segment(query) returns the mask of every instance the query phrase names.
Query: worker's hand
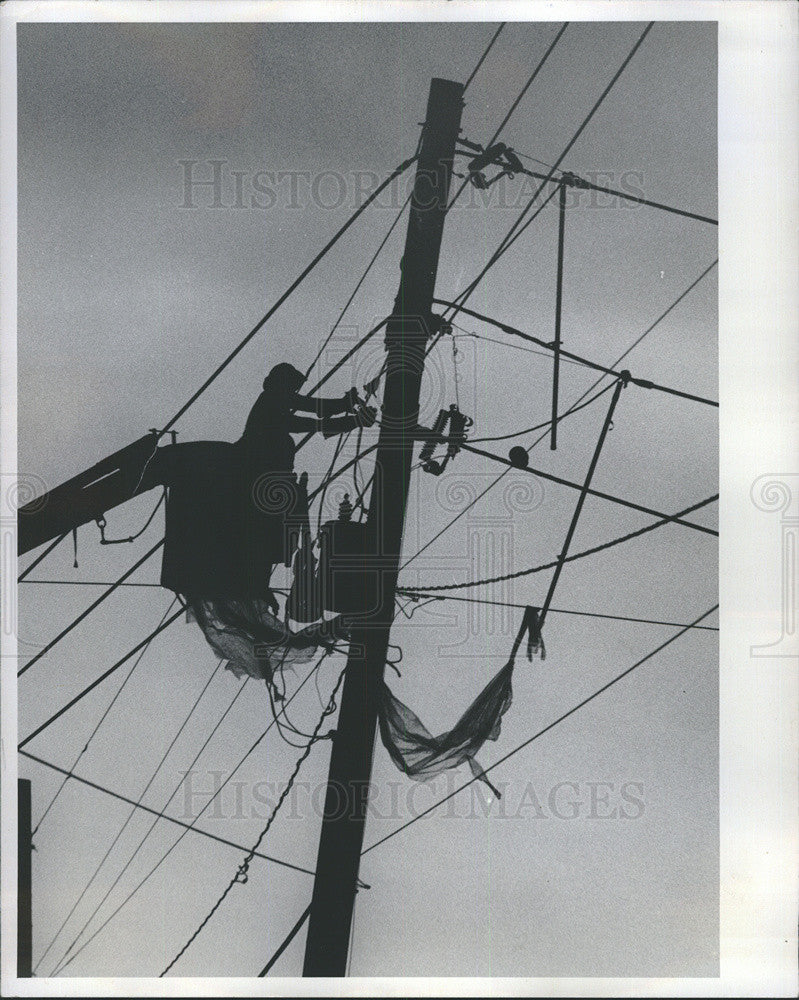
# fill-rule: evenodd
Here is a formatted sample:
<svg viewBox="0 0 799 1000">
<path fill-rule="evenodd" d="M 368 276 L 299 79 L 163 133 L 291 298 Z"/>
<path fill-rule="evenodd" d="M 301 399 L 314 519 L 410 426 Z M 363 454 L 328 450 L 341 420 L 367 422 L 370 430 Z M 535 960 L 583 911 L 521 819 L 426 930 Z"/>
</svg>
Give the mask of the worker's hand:
<svg viewBox="0 0 799 1000">
<path fill-rule="evenodd" d="M 377 418 L 377 413 L 375 407 L 363 404 L 359 407 L 355 414 L 356 425 L 363 428 L 374 426 Z"/>
<path fill-rule="evenodd" d="M 353 387 L 345 393 L 343 398 L 347 409 L 350 412 L 354 412 L 359 403 L 359 396 L 357 388 Z"/>
</svg>

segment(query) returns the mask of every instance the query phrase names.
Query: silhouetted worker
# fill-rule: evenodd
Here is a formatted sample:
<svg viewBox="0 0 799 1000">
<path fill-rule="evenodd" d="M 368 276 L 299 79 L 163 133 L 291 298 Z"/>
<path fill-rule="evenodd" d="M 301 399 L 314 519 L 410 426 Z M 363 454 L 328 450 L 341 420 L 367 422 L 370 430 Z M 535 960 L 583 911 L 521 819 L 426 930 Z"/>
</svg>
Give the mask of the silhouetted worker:
<svg viewBox="0 0 799 1000">
<path fill-rule="evenodd" d="M 325 399 L 301 395 L 300 390 L 306 378 L 299 370 L 287 363 L 281 363 L 272 368 L 263 383 L 263 390 L 250 411 L 239 445 L 244 449 L 247 459 L 263 471 L 288 472 L 293 470 L 296 447 L 290 434 L 306 432 L 321 432 L 326 438 L 375 423 L 376 409 L 359 403 L 357 390 L 353 388 L 339 399 Z M 315 416 L 298 416 L 298 410 Z M 344 412 L 347 416 L 335 416 Z"/>
</svg>

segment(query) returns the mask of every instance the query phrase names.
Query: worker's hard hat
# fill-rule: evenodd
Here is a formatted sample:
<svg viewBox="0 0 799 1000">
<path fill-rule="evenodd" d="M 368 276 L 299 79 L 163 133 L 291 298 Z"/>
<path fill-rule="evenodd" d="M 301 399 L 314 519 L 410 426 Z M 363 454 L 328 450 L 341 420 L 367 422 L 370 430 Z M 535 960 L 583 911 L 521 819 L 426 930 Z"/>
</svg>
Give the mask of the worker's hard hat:
<svg viewBox="0 0 799 1000">
<path fill-rule="evenodd" d="M 290 391 L 296 391 L 304 383 L 306 376 L 300 371 L 292 365 L 288 363 L 279 363 L 272 368 L 264 380 L 263 385 L 263 389 L 272 388 L 284 388 Z"/>
</svg>

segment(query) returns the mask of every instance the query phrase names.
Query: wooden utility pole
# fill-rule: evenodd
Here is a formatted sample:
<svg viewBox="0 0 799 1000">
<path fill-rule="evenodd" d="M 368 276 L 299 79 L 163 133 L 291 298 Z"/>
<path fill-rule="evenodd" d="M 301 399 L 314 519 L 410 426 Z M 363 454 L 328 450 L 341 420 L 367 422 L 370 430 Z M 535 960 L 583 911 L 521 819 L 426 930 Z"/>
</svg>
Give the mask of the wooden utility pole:
<svg viewBox="0 0 799 1000">
<path fill-rule="evenodd" d="M 426 344 L 432 332 L 431 310 L 453 162 L 462 111 L 463 84 L 441 79 L 432 79 L 419 153 L 399 288 L 386 336 L 387 364 L 375 474 L 368 517 L 369 555 L 364 557 L 365 573 L 378 576 L 376 608 L 353 627 L 336 735 L 333 744 L 304 963 L 304 976 L 344 976 L 363 838 L 377 716 L 394 607 Z"/>
<path fill-rule="evenodd" d="M 31 782 L 27 779 L 18 779 L 18 864 L 17 887 L 18 898 L 17 931 L 17 978 L 27 978 L 32 976 L 32 883 L 31 870 L 32 866 L 31 803 Z"/>
</svg>

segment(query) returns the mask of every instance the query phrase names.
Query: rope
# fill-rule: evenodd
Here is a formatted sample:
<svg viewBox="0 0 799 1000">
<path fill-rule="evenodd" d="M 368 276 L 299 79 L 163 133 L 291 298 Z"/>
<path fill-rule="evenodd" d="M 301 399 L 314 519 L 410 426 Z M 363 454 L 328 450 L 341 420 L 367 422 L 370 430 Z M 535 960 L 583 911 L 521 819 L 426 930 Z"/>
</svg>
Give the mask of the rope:
<svg viewBox="0 0 799 1000">
<path fill-rule="evenodd" d="M 426 596 L 427 592 L 456 590 L 491 584 L 519 578 L 554 568 L 558 564 L 557 560 L 516 572 L 469 582 L 434 586 L 425 586 L 419 589 L 424 591 Z M 571 562 L 604 551 L 622 543 L 641 536 L 666 524 L 673 523 L 671 518 L 662 518 L 654 523 L 604 543 L 565 557 L 565 562 Z M 693 512 L 718 500 L 718 493 L 681 511 L 674 517 L 680 517 Z M 404 594 L 415 592 L 416 588 L 397 588 Z"/>
<path fill-rule="evenodd" d="M 96 522 L 100 530 L 102 545 L 109 545 L 131 543 L 140 537 L 147 529 L 152 522 L 167 496 L 167 490 L 164 488 L 154 508 L 142 528 L 135 534 L 124 538 L 114 539 L 109 539 L 105 537 L 106 520 L 103 514 Z"/>
<path fill-rule="evenodd" d="M 161 432 L 161 436 L 174 425 L 256 335 L 265 324 L 305 279 L 346 231 L 391 182 L 399 176 L 417 159 L 415 155 L 402 162 L 375 190 L 356 210 L 312 260 L 290 286 L 277 300 L 262 318 L 229 354 L 199 388 L 165 425 Z"/>
<path fill-rule="evenodd" d="M 36 737 L 104 681 L 140 650 L 149 644 L 155 636 L 161 633 L 182 615 L 185 610 L 181 607 L 178 611 L 159 626 L 147 637 L 138 644 L 124 656 L 71 700 L 20 742 L 17 749 L 20 750 Z"/>
<path fill-rule="evenodd" d="M 309 755 L 325 719 L 336 709 L 335 699 L 346 672 L 346 667 L 341 673 L 328 703 L 313 732 L 314 739 L 307 744 L 295 765 L 294 769 L 265 826 L 252 848 L 227 886 L 197 929 L 161 973 L 159 977 L 164 977 L 183 955 L 211 919 L 235 885 L 247 881 L 249 864 L 267 833 L 290 791 L 302 765 Z"/>
<path fill-rule="evenodd" d="M 109 846 L 50 943 L 40 961 L 41 962 L 82 900 L 97 877 L 114 848 L 124 833 L 137 811 L 134 806 L 129 812 L 121 827 Z M 138 798 L 137 804 L 141 804 L 142 800 L 153 783 L 178 739 L 193 715 L 199 703 L 221 666 L 221 659 L 216 668 L 206 682 L 161 758 Z M 88 924 L 94 916 L 94 912 L 81 929 L 56 965 L 56 971 L 61 966 L 72 950 Z M 97 907 L 102 905 L 106 896 Z"/>
<path fill-rule="evenodd" d="M 86 741 L 84 746 L 79 752 L 70 768 L 72 772 L 87 751 L 92 740 L 97 733 L 132 676 L 148 649 L 148 644 L 141 652 L 105 710 Z M 44 820 L 59 797 L 68 780 L 66 775 L 47 806 L 32 832 L 32 837 L 37 834 Z M 162 624 L 178 599 L 174 598 L 164 614 L 158 625 Z"/>
<path fill-rule="evenodd" d="M 18 672 L 18 677 L 23 675 L 29 669 L 68 634 L 102 603 L 157 551 L 164 545 L 163 539 L 157 543 L 85 610 L 64 629 L 49 643 L 29 660 Z"/>
<path fill-rule="evenodd" d="M 505 22 L 501 22 L 499 26 L 489 42 L 487 46 L 465 83 L 463 89 L 465 93 L 478 71 L 482 65 L 501 32 L 505 26 Z"/>
<path fill-rule="evenodd" d="M 362 856 L 370 852 L 430 813 L 478 780 L 498 767 L 594 700 L 672 643 L 719 608 L 715 605 L 662 643 L 652 651 L 563 714 L 487 767 L 483 768 L 479 777 L 473 777 L 460 786 L 431 805 L 399 827 L 371 845 L 362 852 Z"/>
</svg>

